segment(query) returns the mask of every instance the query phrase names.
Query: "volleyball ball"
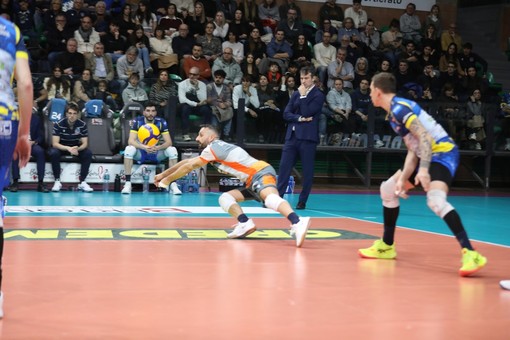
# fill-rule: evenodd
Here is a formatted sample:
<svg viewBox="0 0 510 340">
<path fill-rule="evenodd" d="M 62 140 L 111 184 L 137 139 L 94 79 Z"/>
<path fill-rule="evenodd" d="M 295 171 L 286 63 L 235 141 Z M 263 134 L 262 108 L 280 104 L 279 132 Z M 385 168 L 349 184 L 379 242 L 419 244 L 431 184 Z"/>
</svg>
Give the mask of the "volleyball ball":
<svg viewBox="0 0 510 340">
<path fill-rule="evenodd" d="M 160 135 L 160 131 L 158 127 L 153 124 L 149 123 L 142 126 L 138 129 L 138 138 L 141 143 L 149 146 L 153 146 L 157 144 L 159 140 Z"/>
</svg>

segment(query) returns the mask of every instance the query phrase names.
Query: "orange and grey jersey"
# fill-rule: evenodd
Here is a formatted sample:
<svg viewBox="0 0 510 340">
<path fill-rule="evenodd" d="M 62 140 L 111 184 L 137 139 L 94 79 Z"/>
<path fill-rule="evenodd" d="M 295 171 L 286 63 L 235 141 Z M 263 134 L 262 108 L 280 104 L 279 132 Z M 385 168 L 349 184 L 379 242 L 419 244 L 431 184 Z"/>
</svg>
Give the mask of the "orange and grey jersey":
<svg viewBox="0 0 510 340">
<path fill-rule="evenodd" d="M 247 188 L 251 183 L 254 175 L 261 170 L 271 165 L 263 161 L 258 160 L 250 156 L 245 150 L 238 146 L 219 140 L 215 140 L 206 147 L 202 152 L 200 156 L 203 160 L 209 162 L 218 169 L 219 172 L 229 174 L 236 177 L 247 184 Z"/>
<path fill-rule="evenodd" d="M 0 16 L 0 120 L 19 120 L 18 107 L 14 93 L 12 89 L 12 83 L 14 75 L 14 70 L 17 57 L 28 59 L 28 54 L 18 27 L 11 22 Z"/>
</svg>

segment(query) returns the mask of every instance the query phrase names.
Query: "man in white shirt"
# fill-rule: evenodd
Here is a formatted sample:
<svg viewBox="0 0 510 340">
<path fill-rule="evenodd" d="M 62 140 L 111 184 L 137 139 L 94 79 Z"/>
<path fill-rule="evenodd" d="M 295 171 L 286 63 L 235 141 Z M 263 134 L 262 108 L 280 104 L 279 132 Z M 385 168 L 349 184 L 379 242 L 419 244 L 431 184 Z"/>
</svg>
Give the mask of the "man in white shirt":
<svg viewBox="0 0 510 340">
<path fill-rule="evenodd" d="M 334 61 L 337 52 L 335 47 L 330 44 L 331 38 L 331 32 L 323 32 L 323 41 L 314 45 L 314 53 L 315 57 L 314 61 L 314 65 L 317 71 L 320 80 L 323 85 L 326 86 L 327 70 L 329 64 Z"/>
<path fill-rule="evenodd" d="M 367 13 L 366 11 L 362 9 L 361 0 L 353 0 L 353 6 L 346 9 L 344 13 L 345 18 L 349 17 L 353 19 L 354 27 L 358 29 L 360 32 L 363 31 L 367 23 L 368 18 Z"/>
</svg>

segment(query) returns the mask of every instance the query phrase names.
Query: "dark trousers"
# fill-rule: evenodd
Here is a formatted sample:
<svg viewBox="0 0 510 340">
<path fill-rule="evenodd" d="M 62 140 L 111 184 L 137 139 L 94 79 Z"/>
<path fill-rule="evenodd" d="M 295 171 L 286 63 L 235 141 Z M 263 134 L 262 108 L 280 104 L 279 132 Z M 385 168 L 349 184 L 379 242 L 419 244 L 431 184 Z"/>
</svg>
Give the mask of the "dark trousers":
<svg viewBox="0 0 510 340">
<path fill-rule="evenodd" d="M 31 155 L 35 158 L 37 166 L 37 174 L 39 182 L 43 182 L 44 177 L 45 173 L 45 152 L 43 148 L 37 144 L 33 144 L 31 150 Z M 20 171 L 19 164 L 18 160 L 13 160 L 12 165 L 12 176 L 13 180 L 19 180 L 20 176 Z"/>
<path fill-rule="evenodd" d="M 88 174 L 89 170 L 92 160 L 92 152 L 87 148 L 80 151 L 77 157 L 81 163 L 80 178 L 80 182 L 85 180 Z M 49 151 L 50 160 L 52 167 L 52 169 L 55 179 L 59 179 L 61 171 L 60 162 L 61 157 L 63 152 L 60 150 L 52 147 Z"/>
<path fill-rule="evenodd" d="M 312 187 L 314 172 L 314 166 L 317 143 L 307 140 L 298 140 L 293 132 L 291 138 L 285 142 L 283 147 L 279 170 L 277 186 L 280 196 L 283 196 L 287 187 L 292 169 L 296 163 L 298 155 L 302 163 L 302 173 L 303 177 L 302 188 L 299 198 L 299 202 L 306 203 Z"/>
<path fill-rule="evenodd" d="M 182 134 L 189 134 L 189 117 L 191 114 L 198 115 L 202 116 L 203 120 L 203 124 L 211 124 L 212 111 L 209 105 L 205 105 L 193 107 L 187 104 L 182 104 L 181 109 L 182 117 Z"/>
</svg>

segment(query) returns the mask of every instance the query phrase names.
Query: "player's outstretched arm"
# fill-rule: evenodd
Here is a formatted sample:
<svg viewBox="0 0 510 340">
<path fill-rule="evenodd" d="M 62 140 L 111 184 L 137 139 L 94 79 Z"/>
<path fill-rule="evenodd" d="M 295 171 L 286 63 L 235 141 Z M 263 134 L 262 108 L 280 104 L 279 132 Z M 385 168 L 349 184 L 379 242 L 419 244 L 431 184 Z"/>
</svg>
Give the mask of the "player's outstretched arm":
<svg viewBox="0 0 510 340">
<path fill-rule="evenodd" d="M 208 162 L 199 157 L 193 157 L 195 158 L 186 159 L 181 161 L 170 168 L 166 170 L 162 173 L 155 176 L 154 184 L 159 187 L 167 187 L 174 181 L 182 177 L 190 172 L 195 169 L 197 169 L 207 164 Z"/>
</svg>

